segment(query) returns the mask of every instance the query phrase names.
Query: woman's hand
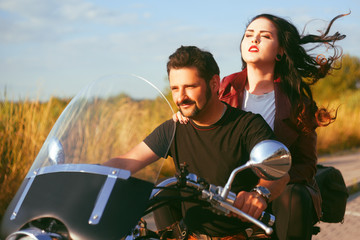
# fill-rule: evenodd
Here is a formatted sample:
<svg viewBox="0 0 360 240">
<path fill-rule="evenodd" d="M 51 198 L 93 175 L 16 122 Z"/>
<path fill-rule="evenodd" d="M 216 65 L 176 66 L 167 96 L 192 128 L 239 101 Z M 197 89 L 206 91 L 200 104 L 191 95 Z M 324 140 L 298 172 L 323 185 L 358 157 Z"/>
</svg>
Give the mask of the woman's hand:
<svg viewBox="0 0 360 240">
<path fill-rule="evenodd" d="M 174 115 L 173 113 L 173 121 L 175 122 L 179 121 L 182 124 L 187 124 L 189 120 L 189 118 L 183 116 L 179 110 L 178 113 L 177 111 Z"/>
</svg>

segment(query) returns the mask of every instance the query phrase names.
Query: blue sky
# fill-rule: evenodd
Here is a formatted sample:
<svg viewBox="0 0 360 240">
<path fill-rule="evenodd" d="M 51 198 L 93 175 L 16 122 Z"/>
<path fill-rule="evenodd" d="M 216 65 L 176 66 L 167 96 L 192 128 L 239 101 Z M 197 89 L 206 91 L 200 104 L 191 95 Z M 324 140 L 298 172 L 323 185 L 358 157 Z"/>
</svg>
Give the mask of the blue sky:
<svg viewBox="0 0 360 240">
<path fill-rule="evenodd" d="M 328 21 L 338 14 L 352 12 L 349 16 L 340 19 L 335 22 L 333 29 L 347 35 L 346 39 L 338 43 L 346 53 L 360 58 L 360 5 L 358 0 L 331 0 L 273 1 L 265 0 L 251 1 L 229 0 L 216 1 L 210 0 L 147 0 L 124 0 L 118 1 L 88 0 L 0 0 L 0 99 L 4 99 L 5 91 L 8 99 L 17 100 L 27 98 L 45 100 L 51 96 L 72 97 L 89 82 L 114 73 L 139 75 L 149 80 L 162 89 L 167 87 L 165 66 L 169 55 L 181 45 L 194 45 L 212 52 L 218 62 L 222 77 L 240 70 L 241 66 L 239 44 L 246 25 L 253 16 L 262 13 L 271 13 L 288 19 L 301 31 L 310 20 L 318 19 L 309 23 L 309 30 L 322 29 Z"/>
</svg>

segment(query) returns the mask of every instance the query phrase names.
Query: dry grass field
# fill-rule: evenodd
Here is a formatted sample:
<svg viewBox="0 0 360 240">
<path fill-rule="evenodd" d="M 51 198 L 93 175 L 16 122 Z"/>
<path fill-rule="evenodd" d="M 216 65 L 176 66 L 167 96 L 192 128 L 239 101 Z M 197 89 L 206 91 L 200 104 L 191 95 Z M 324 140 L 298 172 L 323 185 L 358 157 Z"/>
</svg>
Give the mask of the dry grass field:
<svg viewBox="0 0 360 240">
<path fill-rule="evenodd" d="M 69 101 L 53 98 L 46 102 L 32 101 L 14 102 L 5 100 L 0 103 L 0 155 L 1 159 L 0 172 L 0 217 L 2 216 L 9 202 L 14 195 L 45 140 L 56 120 Z M 336 121 L 328 127 L 318 128 L 318 150 L 319 154 L 331 153 L 339 151 L 357 148 L 360 146 L 360 90 L 357 93 L 344 96 L 330 102 L 323 101 L 319 104 L 335 109 L 340 106 L 338 112 Z M 101 131 L 101 135 L 97 136 L 91 136 L 92 141 L 89 142 L 89 146 L 99 144 L 100 140 L 104 142 L 112 142 L 116 141 L 112 132 Z M 149 132 L 159 120 L 153 122 L 152 116 L 147 113 L 137 111 L 138 117 L 142 118 L 151 116 L 148 120 L 149 125 L 142 127 L 136 131 Z M 145 102 L 132 105 L 132 109 L 120 109 L 121 113 L 126 112 L 130 112 L 140 108 L 139 104 L 146 104 L 149 112 L 159 108 L 156 102 Z M 164 176 L 172 174 L 175 171 L 171 160 L 168 159 L 164 164 L 162 174 Z M 131 136 L 128 132 L 119 130 L 120 140 Z M 106 121 L 106 109 L 103 109 L 104 116 L 97 121 Z M 103 122 L 104 127 L 112 122 Z M 164 115 L 163 120 L 170 117 Z M 134 127 L 128 127 L 128 129 L 134 130 Z M 132 137 L 138 133 L 132 133 Z"/>
</svg>

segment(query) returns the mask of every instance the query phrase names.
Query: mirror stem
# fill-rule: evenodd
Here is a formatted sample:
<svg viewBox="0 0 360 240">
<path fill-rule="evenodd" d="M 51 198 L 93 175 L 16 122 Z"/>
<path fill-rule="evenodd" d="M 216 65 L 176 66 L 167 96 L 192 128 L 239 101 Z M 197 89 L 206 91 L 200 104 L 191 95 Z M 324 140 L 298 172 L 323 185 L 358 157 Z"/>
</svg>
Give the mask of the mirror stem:
<svg viewBox="0 0 360 240">
<path fill-rule="evenodd" d="M 248 161 L 247 163 L 237 168 L 236 168 L 232 171 L 230 176 L 221 194 L 221 197 L 225 200 L 227 199 L 229 192 L 231 188 L 231 186 L 235 177 L 237 173 L 245 169 L 250 167 L 251 166 Z"/>
</svg>

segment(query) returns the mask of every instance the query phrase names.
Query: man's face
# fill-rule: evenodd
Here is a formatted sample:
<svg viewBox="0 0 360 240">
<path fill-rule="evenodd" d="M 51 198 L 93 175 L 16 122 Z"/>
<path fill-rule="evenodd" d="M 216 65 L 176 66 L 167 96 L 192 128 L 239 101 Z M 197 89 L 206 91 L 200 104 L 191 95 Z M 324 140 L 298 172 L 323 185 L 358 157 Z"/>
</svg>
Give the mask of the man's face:
<svg viewBox="0 0 360 240">
<path fill-rule="evenodd" d="M 178 69 L 171 69 L 169 74 L 170 88 L 172 92 L 173 101 L 178 107 L 183 116 L 195 119 L 202 110 L 206 108 L 210 98 L 212 94 L 210 89 L 207 85 L 204 79 L 200 78 L 196 68 L 182 68 Z"/>
</svg>

